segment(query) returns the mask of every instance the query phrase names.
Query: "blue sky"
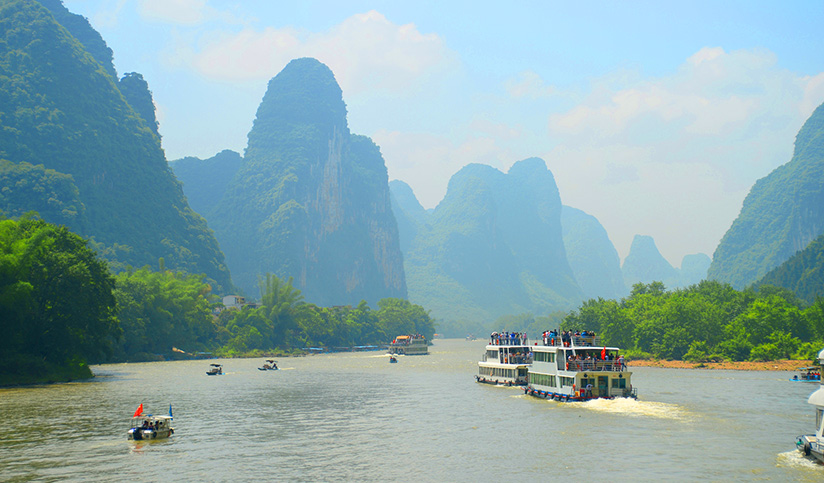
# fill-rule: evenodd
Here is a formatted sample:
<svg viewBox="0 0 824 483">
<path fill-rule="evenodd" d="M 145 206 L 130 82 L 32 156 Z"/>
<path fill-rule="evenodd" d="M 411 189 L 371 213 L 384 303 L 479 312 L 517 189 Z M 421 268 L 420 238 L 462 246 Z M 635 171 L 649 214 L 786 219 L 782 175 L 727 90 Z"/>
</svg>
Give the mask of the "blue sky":
<svg viewBox="0 0 824 483">
<path fill-rule="evenodd" d="M 823 1 L 623 2 L 416 2 L 352 1 L 63 0 L 69 10 L 87 17 L 113 50 L 118 73 L 141 72 L 153 91 L 168 160 L 190 155 L 206 158 L 226 148 L 242 152 L 266 83 L 294 57 L 313 56 L 330 66 L 342 87 L 352 132 L 369 136 L 381 147 L 391 179 L 407 181 L 425 207 L 434 207 L 444 195 L 449 177 L 467 163 L 480 162 L 505 171 L 516 161 L 535 155 L 544 159 L 555 176 L 563 202 L 597 216 L 624 258 L 635 234 L 651 235 L 664 256 L 676 267 L 686 253 L 711 253 L 739 211 L 751 184 L 791 158 L 795 134 L 816 106 L 824 102 L 824 9 Z"/>
</svg>

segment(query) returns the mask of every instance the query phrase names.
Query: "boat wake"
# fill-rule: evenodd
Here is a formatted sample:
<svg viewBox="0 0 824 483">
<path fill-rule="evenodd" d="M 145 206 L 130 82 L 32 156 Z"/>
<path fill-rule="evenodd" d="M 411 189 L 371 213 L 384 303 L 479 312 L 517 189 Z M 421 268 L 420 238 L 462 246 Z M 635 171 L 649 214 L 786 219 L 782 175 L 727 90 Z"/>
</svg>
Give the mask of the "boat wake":
<svg viewBox="0 0 824 483">
<path fill-rule="evenodd" d="M 822 465 L 815 460 L 815 459 L 803 456 L 799 450 L 792 450 L 777 454 L 776 465 L 780 467 L 807 468 L 819 470 Z"/>
<path fill-rule="evenodd" d="M 692 419 L 689 413 L 681 407 L 675 404 L 647 401 L 641 401 L 633 399 L 623 398 L 617 398 L 612 400 L 602 399 L 596 399 L 580 403 L 572 403 L 587 409 L 595 411 L 641 417 L 653 417 L 661 419 L 665 419 L 683 421 L 688 421 Z"/>
</svg>

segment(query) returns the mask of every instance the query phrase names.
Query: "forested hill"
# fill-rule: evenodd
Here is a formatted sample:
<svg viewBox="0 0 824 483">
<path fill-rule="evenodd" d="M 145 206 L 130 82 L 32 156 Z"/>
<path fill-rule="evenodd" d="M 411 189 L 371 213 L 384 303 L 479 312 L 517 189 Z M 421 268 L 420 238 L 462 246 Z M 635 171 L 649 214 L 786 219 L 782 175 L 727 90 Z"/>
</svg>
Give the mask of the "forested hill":
<svg viewBox="0 0 824 483">
<path fill-rule="evenodd" d="M 34 181 L 6 186 L 0 202 L 11 217 L 44 206 L 52 209 L 40 210 L 45 220 L 65 224 L 81 235 L 93 238 L 96 246 L 115 267 L 157 265 L 159 257 L 165 259 L 166 267 L 205 274 L 222 287 L 231 287 L 229 276 L 216 241 L 203 219 L 189 208 L 181 188 L 168 167 L 159 139 L 147 122 L 125 100 L 108 66 L 101 65 L 68 30 L 60 25 L 49 10 L 33 0 L 11 0 L 0 3 L 0 161 L 0 177 L 14 176 Z M 80 31 L 88 38 L 94 37 L 81 25 Z M 95 48 L 105 55 L 105 50 L 99 45 Z"/>
<path fill-rule="evenodd" d="M 113 53 L 99 33 L 93 28 L 85 17 L 70 12 L 63 4 L 63 0 L 38 0 L 38 2 L 49 10 L 52 14 L 57 22 L 65 28 L 76 39 L 82 44 L 84 48 L 104 69 L 113 78 L 117 77 L 113 62 Z"/>
<path fill-rule="evenodd" d="M 239 153 L 229 150 L 224 150 L 210 158 L 204 160 L 194 157 L 186 157 L 169 163 L 179 181 L 183 183 L 184 191 L 191 207 L 208 220 L 211 216 L 214 209 L 226 193 L 230 183 L 242 165 L 243 160 Z"/>
<path fill-rule="evenodd" d="M 744 201 L 741 212 L 717 247 L 708 274 L 709 278 L 729 283 L 739 289 L 758 280 L 770 270 L 788 259 L 824 232 L 824 105 L 817 108 L 801 129 L 796 138 L 794 155 L 789 162 L 777 168 L 767 176 L 757 181 Z"/>
<path fill-rule="evenodd" d="M 404 258 L 410 300 L 431 309 L 434 316 L 444 321 L 442 327 L 490 323 L 502 315 L 527 312 L 540 313 L 572 307 L 584 297 L 567 260 L 562 236 L 560 196 L 552 174 L 541 159 L 534 158 L 514 163 L 507 174 L 485 165 L 471 164 L 463 168 L 450 179 L 446 196 L 432 212 L 424 211 L 404 183 L 392 183 L 394 203 L 405 249 Z"/>
<path fill-rule="evenodd" d="M 259 276 L 271 272 L 284 279 L 291 277 L 309 302 L 322 305 L 357 305 L 362 299 L 372 304 L 385 297 L 406 298 L 406 286 L 396 224 L 390 205 L 387 171 L 380 150 L 369 138 L 350 134 L 342 92 L 329 68 L 315 59 L 304 58 L 291 61 L 269 84 L 248 137 L 248 144 L 242 165 L 230 183 L 222 199 L 208 216 L 223 249 L 236 281 L 250 296 L 256 296 Z"/>
<path fill-rule="evenodd" d="M 770 271 L 759 281 L 754 284 L 756 288 L 765 285 L 771 285 L 785 288 L 791 290 L 803 301 L 808 304 L 812 304 L 820 297 L 824 297 L 824 234 L 815 239 L 803 250 L 798 252 L 782 264 Z"/>
</svg>

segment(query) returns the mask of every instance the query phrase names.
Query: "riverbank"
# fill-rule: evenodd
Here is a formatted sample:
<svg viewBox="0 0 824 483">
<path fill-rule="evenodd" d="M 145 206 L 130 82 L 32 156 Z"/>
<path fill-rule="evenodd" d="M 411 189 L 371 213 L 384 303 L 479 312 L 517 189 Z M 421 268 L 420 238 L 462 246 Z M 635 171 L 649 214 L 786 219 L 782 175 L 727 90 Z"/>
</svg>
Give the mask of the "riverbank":
<svg viewBox="0 0 824 483">
<path fill-rule="evenodd" d="M 801 367 L 806 367 L 811 365 L 810 361 L 806 360 L 781 360 L 761 362 L 739 361 L 713 362 L 707 362 L 697 363 L 685 361 L 649 359 L 651 360 L 633 360 L 628 363 L 628 367 L 655 367 L 679 369 L 697 369 L 730 370 L 765 371 L 795 371 Z"/>
</svg>

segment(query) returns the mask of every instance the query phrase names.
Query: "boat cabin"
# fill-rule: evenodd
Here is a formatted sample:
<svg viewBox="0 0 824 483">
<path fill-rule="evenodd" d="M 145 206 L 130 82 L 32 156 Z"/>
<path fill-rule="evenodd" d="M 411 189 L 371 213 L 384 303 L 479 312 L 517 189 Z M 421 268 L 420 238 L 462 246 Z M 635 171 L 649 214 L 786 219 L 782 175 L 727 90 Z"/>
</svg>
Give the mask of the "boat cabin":
<svg viewBox="0 0 824 483">
<path fill-rule="evenodd" d="M 532 349 L 533 353 L 533 362 L 529 369 L 529 394 L 565 400 L 585 400 L 593 398 L 636 397 L 636 392 L 631 383 L 631 375 L 618 348 L 605 346 L 593 332 L 586 331 L 573 333 L 554 331 L 545 332 Z"/>
</svg>

